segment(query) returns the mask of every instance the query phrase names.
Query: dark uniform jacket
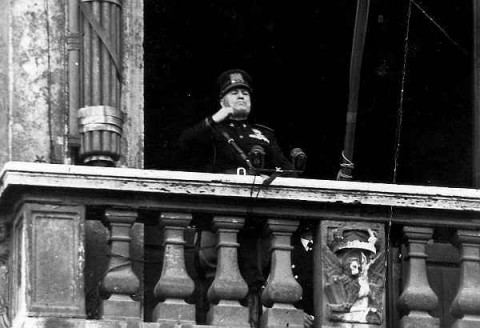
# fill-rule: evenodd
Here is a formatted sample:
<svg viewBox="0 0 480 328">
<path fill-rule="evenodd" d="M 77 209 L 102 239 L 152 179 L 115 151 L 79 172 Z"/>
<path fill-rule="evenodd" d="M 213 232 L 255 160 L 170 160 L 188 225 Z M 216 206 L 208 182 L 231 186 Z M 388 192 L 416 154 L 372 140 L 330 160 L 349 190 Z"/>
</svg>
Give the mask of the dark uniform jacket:
<svg viewBox="0 0 480 328">
<path fill-rule="evenodd" d="M 222 173 L 236 173 L 237 168 L 242 167 L 248 170 L 249 168 L 245 160 L 242 156 L 228 141 L 228 139 L 233 139 L 245 156 L 248 156 L 254 146 L 261 146 L 265 153 L 264 168 L 272 170 L 279 168 L 285 170 L 293 170 L 292 164 L 286 159 L 279 146 L 272 130 L 262 125 L 253 125 L 246 121 L 227 120 L 218 124 L 214 124 L 211 120 L 205 119 L 196 125 L 184 131 L 179 140 L 179 149 L 185 157 L 184 167 L 192 171 L 196 171 Z"/>
<path fill-rule="evenodd" d="M 313 248 L 313 244 L 307 249 L 302 245 L 300 233 L 295 233 L 292 239 L 292 244 L 293 248 L 292 253 L 292 271 L 295 278 L 302 288 L 302 299 L 295 304 L 295 307 L 303 309 L 307 313 L 313 315 Z"/>
</svg>

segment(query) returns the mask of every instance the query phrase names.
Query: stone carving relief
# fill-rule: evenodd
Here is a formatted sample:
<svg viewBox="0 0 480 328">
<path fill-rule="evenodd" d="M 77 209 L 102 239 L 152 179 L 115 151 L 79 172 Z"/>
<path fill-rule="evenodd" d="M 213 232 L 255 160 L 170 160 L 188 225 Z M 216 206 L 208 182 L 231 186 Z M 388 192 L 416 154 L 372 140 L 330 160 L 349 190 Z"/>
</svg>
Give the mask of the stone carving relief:
<svg viewBox="0 0 480 328">
<path fill-rule="evenodd" d="M 382 325 L 384 313 L 385 265 L 385 251 L 378 245 L 383 245 L 383 233 L 380 234 L 371 227 L 352 227 L 352 225 L 345 224 L 340 226 L 327 228 L 326 243 L 322 243 L 323 261 L 323 271 L 324 277 L 323 284 L 326 300 L 326 315 L 329 321 L 337 322 Z"/>
</svg>

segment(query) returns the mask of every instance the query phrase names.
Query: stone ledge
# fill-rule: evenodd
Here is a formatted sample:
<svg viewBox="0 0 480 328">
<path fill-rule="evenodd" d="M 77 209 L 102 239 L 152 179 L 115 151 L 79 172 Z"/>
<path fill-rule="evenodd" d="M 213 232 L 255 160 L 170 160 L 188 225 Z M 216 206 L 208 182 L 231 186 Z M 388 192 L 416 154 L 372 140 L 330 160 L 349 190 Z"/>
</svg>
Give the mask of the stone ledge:
<svg viewBox="0 0 480 328">
<path fill-rule="evenodd" d="M 277 178 L 267 188 L 262 185 L 262 177 L 175 171 L 145 170 L 125 168 L 108 168 L 20 162 L 8 162 L 0 173 L 0 204 L 3 197 L 8 190 L 15 187 L 64 188 L 70 190 L 105 190 L 111 192 L 127 192 L 174 195 L 178 196 L 199 197 L 203 196 L 220 197 L 251 198 L 253 192 L 257 199 L 305 202 L 312 204 L 346 204 L 421 209 L 432 209 L 480 212 L 480 190 L 474 189 L 404 185 L 384 184 L 360 182 L 288 178 Z"/>
<path fill-rule="evenodd" d="M 68 318 L 52 318 L 44 317 L 46 318 L 23 317 L 21 318 L 16 318 L 13 323 L 12 328 L 159 328 L 161 324 L 155 323 L 147 323 L 133 320 L 127 321 L 129 320 L 120 321 L 122 320 L 88 320 Z"/>
</svg>

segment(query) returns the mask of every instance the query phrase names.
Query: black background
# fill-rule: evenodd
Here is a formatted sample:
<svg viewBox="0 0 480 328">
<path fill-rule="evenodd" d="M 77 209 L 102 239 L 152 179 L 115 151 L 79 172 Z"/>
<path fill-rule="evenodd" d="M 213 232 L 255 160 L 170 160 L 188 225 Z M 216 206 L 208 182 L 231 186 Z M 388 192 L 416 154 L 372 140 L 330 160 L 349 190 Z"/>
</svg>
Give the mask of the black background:
<svg viewBox="0 0 480 328">
<path fill-rule="evenodd" d="M 248 0 L 242 2 L 227 0 L 188 1 L 176 0 L 145 0 L 145 127 L 146 131 L 145 168 L 178 169 L 173 154 L 176 139 L 182 130 L 214 112 L 218 108 L 215 81 L 223 70 L 242 67 L 252 75 L 254 84 L 252 115 L 255 121 L 273 128 L 286 155 L 292 147 L 302 147 L 309 156 L 306 177 L 335 180 L 343 146 L 348 93 L 348 76 L 356 1 L 302 1 L 297 4 L 287 2 Z M 390 183 L 394 181 L 394 156 L 398 149 L 397 183 L 450 186 L 471 186 L 472 92 L 471 84 L 472 1 L 444 1 L 426 0 L 417 2 L 448 34 L 451 40 L 414 5 L 411 11 L 406 70 L 403 71 L 408 0 L 372 0 L 363 64 L 354 159 L 354 180 Z M 401 113 L 400 148 L 396 148 L 399 135 L 395 132 Z M 404 81 L 403 103 L 401 101 L 402 77 Z"/>
</svg>

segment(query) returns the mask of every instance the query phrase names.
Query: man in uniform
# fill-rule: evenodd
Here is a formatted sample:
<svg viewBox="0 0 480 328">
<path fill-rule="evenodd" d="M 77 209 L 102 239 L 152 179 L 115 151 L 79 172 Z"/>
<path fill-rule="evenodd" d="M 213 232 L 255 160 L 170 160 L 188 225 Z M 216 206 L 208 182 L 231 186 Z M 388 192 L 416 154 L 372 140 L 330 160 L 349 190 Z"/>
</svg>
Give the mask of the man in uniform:
<svg viewBox="0 0 480 328">
<path fill-rule="evenodd" d="M 206 159 L 202 158 L 196 164 L 196 168 L 205 171 L 220 173 L 270 173 L 276 170 L 283 170 L 284 175 L 296 175 L 292 172 L 294 168 L 291 162 L 285 157 L 277 143 L 276 139 L 272 130 L 264 126 L 250 123 L 248 119 L 251 109 L 251 97 L 252 89 L 250 76 L 244 71 L 236 69 L 224 72 L 218 77 L 220 109 L 183 133 L 180 138 L 180 147 L 183 153 L 189 156 L 199 154 L 201 158 L 211 150 L 212 145 L 214 150 L 213 158 Z"/>
<path fill-rule="evenodd" d="M 251 109 L 251 99 L 252 89 L 251 78 L 244 70 L 234 69 L 225 72 L 220 75 L 217 81 L 219 89 L 219 102 L 220 108 L 212 115 L 207 117 L 192 127 L 184 131 L 179 139 L 179 149 L 184 156 L 188 156 L 195 163 L 190 167 L 196 170 L 218 173 L 239 174 L 297 176 L 302 170 L 305 164 L 305 154 L 298 148 L 291 153 L 292 162 L 285 157 L 279 146 L 272 130 L 264 126 L 250 123 L 249 116 Z M 249 287 L 249 307 L 259 309 L 258 296 L 265 280 L 260 263 L 264 262 L 261 253 L 265 253 L 265 249 L 260 249 L 258 241 L 262 239 L 262 221 L 257 218 L 250 221 L 248 217 L 245 227 L 238 235 L 240 246 L 238 255 L 240 270 Z M 198 231 L 196 238 L 198 267 L 204 274 L 209 285 L 213 281 L 216 265 L 216 237 L 205 222 L 209 222 L 203 218 L 195 221 Z M 255 310 L 251 315 L 251 321 L 255 324 L 257 314 Z"/>
</svg>

